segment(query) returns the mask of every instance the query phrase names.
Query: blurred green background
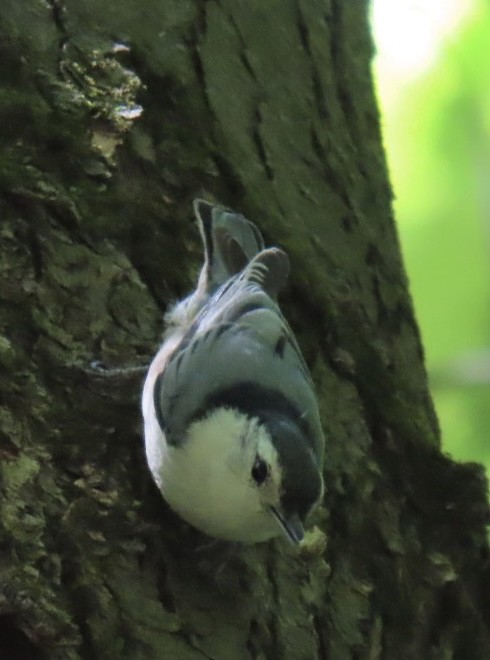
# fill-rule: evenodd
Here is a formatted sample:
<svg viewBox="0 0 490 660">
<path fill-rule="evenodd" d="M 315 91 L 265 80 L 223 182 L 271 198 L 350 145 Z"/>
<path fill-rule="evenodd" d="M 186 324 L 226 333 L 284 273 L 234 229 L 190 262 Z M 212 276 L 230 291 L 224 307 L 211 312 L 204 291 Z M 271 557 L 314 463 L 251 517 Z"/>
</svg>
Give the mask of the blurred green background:
<svg viewBox="0 0 490 660">
<path fill-rule="evenodd" d="M 483 462 L 490 474 L 490 224 L 490 2 L 475 0 L 372 0 L 372 21 L 377 52 L 374 64 L 382 116 L 384 139 L 395 196 L 395 212 L 418 321 L 421 328 L 431 386 L 442 430 L 444 450 L 458 460 Z"/>
</svg>

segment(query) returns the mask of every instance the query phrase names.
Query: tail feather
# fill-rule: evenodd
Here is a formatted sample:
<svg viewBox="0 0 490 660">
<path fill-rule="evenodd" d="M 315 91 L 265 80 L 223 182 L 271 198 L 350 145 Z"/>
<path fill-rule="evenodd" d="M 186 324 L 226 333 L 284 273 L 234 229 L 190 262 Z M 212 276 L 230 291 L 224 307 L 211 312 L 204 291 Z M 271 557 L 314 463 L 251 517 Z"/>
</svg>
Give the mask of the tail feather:
<svg viewBox="0 0 490 660">
<path fill-rule="evenodd" d="M 205 255 L 205 261 L 201 277 L 208 293 L 211 293 L 234 275 L 241 271 L 264 247 L 262 235 L 256 226 L 242 215 L 199 199 L 194 201 L 194 209 L 199 225 L 204 245 Z"/>
<path fill-rule="evenodd" d="M 255 280 L 268 295 L 276 302 L 279 293 L 284 287 L 287 281 L 290 269 L 290 263 L 287 254 L 279 248 L 269 248 L 261 251 L 250 263 L 250 265 L 242 275 L 249 280 Z"/>
</svg>

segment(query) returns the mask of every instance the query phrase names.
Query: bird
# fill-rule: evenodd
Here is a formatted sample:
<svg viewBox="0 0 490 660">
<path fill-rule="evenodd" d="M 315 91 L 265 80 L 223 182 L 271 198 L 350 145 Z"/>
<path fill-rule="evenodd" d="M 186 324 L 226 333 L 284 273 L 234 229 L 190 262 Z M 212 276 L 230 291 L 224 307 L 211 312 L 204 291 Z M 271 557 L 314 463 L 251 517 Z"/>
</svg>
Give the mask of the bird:
<svg viewBox="0 0 490 660">
<path fill-rule="evenodd" d="M 322 473 L 325 440 L 312 378 L 293 333 L 278 305 L 277 297 L 288 279 L 290 265 L 288 255 L 278 247 L 265 248 L 262 234 L 254 223 L 233 210 L 199 199 L 194 201 L 194 210 L 204 247 L 204 260 L 195 291 L 172 307 L 165 317 L 166 330 L 160 347 L 149 367 L 144 384 L 141 403 L 143 416 L 146 459 L 154 481 L 168 505 L 187 523 L 211 538 L 246 544 L 260 543 L 282 535 L 294 544 L 302 543 L 306 517 L 322 499 L 324 488 Z"/>
</svg>

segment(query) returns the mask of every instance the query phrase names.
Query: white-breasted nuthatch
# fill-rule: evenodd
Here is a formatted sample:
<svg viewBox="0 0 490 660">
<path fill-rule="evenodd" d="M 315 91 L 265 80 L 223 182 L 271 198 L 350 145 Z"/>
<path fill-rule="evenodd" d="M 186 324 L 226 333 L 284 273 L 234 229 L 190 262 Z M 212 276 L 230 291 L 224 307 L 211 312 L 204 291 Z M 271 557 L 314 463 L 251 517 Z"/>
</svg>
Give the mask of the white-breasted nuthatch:
<svg viewBox="0 0 490 660">
<path fill-rule="evenodd" d="M 289 272 L 289 259 L 279 248 L 264 249 L 263 239 L 257 227 L 240 214 L 197 200 L 194 205 L 204 245 L 205 259 L 195 292 L 166 314 L 167 329 L 162 346 L 150 365 L 142 396 L 147 461 L 157 486 L 172 509 L 191 525 L 210 536 L 224 540 L 251 543 L 263 541 L 284 532 L 291 541 L 300 542 L 304 536 L 303 521 L 323 494 L 322 468 L 324 439 L 311 377 L 296 341 L 277 303 L 277 294 L 284 285 Z"/>
</svg>

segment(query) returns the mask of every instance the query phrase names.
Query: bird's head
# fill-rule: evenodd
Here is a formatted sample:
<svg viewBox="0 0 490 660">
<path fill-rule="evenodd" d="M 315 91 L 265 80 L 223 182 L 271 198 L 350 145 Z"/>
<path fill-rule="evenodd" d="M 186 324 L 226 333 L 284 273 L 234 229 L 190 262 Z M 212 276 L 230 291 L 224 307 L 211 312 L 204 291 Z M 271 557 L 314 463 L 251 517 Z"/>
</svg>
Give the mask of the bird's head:
<svg viewBox="0 0 490 660">
<path fill-rule="evenodd" d="M 304 535 L 303 525 L 307 515 L 322 496 L 323 485 L 320 469 L 304 432 L 295 421 L 280 413 L 264 410 L 253 416 L 234 408 L 220 407 L 211 410 L 203 417 L 192 422 L 182 445 L 174 450 L 172 486 L 164 495 L 178 513 L 196 527 L 208 535 L 227 540 L 252 543 L 269 539 L 282 533 L 292 542 L 299 543 Z"/>
</svg>

